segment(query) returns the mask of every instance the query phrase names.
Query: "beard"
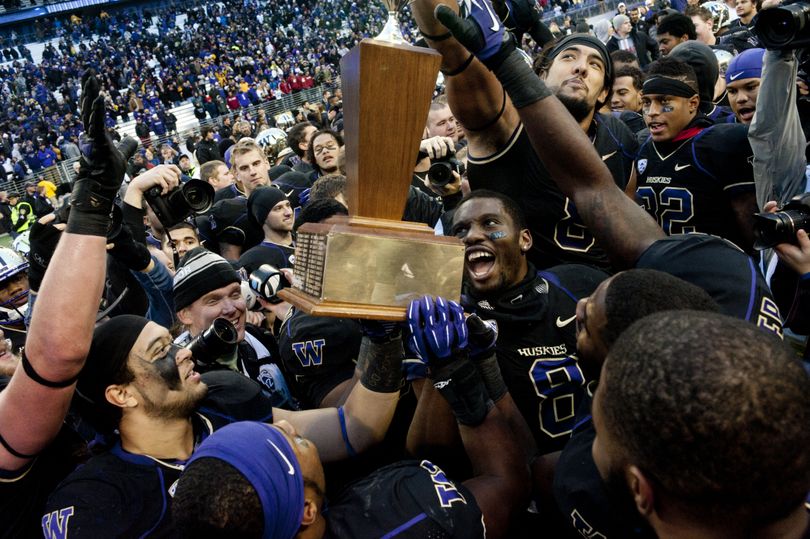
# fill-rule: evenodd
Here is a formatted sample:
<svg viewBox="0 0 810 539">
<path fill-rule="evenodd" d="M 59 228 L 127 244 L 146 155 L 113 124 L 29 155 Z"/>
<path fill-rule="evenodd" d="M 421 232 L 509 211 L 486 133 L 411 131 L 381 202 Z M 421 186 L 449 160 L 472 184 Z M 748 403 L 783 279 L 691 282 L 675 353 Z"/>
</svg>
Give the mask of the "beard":
<svg viewBox="0 0 810 539">
<path fill-rule="evenodd" d="M 556 96 L 578 123 L 582 121 L 592 112 L 593 108 L 583 99 L 557 93 Z"/>
<path fill-rule="evenodd" d="M 148 395 L 142 394 L 144 401 L 143 400 L 144 411 L 147 415 L 156 419 L 171 420 L 189 418 L 206 396 L 208 389 L 205 384 L 199 384 L 199 386 L 190 390 L 185 391 L 183 397 L 171 403 L 167 403 L 162 399 L 159 401 L 151 400 Z"/>
</svg>

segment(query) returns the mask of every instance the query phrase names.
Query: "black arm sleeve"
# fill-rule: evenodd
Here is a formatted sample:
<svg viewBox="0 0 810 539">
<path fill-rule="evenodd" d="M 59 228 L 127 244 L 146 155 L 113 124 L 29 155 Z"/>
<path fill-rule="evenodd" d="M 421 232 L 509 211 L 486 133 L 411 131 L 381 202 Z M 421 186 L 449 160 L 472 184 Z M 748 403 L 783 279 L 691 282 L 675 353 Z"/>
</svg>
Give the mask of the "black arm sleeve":
<svg viewBox="0 0 810 539">
<path fill-rule="evenodd" d="M 536 44 L 541 48 L 554 39 L 554 37 L 550 30 L 538 16 L 538 18 L 530 29 L 529 32 Z"/>
<path fill-rule="evenodd" d="M 121 204 L 123 224 L 128 227 L 131 234 L 135 242 L 145 244 L 146 240 L 145 228 L 143 222 L 144 211 L 125 202 Z"/>
<path fill-rule="evenodd" d="M 404 221 L 424 223 L 433 227 L 441 217 L 444 211 L 442 204 L 411 185 L 409 192 L 403 217 Z"/>
</svg>

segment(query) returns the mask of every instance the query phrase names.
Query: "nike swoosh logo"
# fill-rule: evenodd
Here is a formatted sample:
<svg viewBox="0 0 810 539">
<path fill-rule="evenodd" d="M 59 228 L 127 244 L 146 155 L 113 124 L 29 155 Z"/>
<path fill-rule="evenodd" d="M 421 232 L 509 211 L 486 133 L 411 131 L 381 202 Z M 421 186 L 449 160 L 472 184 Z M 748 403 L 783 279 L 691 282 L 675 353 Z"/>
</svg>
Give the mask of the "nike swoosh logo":
<svg viewBox="0 0 810 539">
<path fill-rule="evenodd" d="M 676 164 L 674 168 L 675 171 L 679 171 L 691 166 L 691 164 L 682 165 Z"/>
<path fill-rule="evenodd" d="M 562 319 L 558 316 L 556 320 L 556 325 L 558 328 L 562 328 L 566 326 L 576 319 L 576 315 L 573 316 L 565 320 L 560 320 Z"/>
<path fill-rule="evenodd" d="M 617 153 L 617 151 L 614 151 L 610 153 L 605 155 L 604 155 L 601 157 L 603 161 L 605 161 Z"/>
<path fill-rule="evenodd" d="M 742 72 L 733 76 L 729 76 L 729 78 L 732 82 L 733 81 L 740 77 L 743 73 Z"/>
<path fill-rule="evenodd" d="M 278 447 L 274 442 L 269 439 L 265 439 L 278 453 L 281 457 L 286 463 L 288 467 L 288 475 L 295 475 L 295 471 L 293 466 L 290 461 Z"/>
<path fill-rule="evenodd" d="M 483 6 L 476 0 L 472 0 L 479 9 L 483 8 L 488 14 L 492 22 L 492 26 L 490 28 L 491 31 L 496 32 L 500 29 L 500 21 L 498 17 L 493 13 L 489 6 L 489 3 L 485 1 L 483 2 Z"/>
</svg>

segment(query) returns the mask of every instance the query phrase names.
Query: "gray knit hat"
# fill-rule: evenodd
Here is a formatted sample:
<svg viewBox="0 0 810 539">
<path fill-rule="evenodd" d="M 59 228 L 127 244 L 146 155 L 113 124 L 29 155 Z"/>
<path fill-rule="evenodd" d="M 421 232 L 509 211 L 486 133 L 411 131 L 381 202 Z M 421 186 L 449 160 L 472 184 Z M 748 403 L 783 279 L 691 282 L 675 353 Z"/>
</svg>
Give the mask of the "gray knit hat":
<svg viewBox="0 0 810 539">
<path fill-rule="evenodd" d="M 212 291 L 232 283 L 240 283 L 240 277 L 230 263 L 220 256 L 202 247 L 198 247 L 188 252 L 182 261 L 174 277 L 173 285 L 175 308 L 178 311 L 188 306 L 202 296 Z"/>
</svg>

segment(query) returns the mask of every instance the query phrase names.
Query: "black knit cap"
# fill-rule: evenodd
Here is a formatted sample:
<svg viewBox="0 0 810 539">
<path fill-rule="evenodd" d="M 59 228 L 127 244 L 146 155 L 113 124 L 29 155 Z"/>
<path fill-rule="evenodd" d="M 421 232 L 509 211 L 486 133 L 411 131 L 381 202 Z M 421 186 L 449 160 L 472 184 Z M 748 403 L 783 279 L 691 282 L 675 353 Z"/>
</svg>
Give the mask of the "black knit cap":
<svg viewBox="0 0 810 539">
<path fill-rule="evenodd" d="M 241 282 L 239 276 L 230 263 L 220 256 L 202 247 L 198 247 L 188 252 L 182 261 L 174 277 L 173 285 L 175 308 L 178 311 L 188 306 L 205 294 L 233 283 Z"/>
<path fill-rule="evenodd" d="M 247 205 L 247 209 L 250 222 L 256 227 L 261 228 L 270 211 L 279 203 L 283 201 L 288 200 L 284 192 L 279 188 L 272 186 L 264 186 L 258 188 L 253 191 L 248 199 Z"/>
<path fill-rule="evenodd" d="M 84 366 L 78 380 L 77 389 L 80 394 L 97 405 L 102 406 L 106 403 L 105 392 L 107 387 L 113 383 L 113 378 L 126 362 L 130 351 L 149 321 L 144 317 L 126 314 L 114 317 L 97 327 L 94 332 L 90 349 Z"/>
</svg>

